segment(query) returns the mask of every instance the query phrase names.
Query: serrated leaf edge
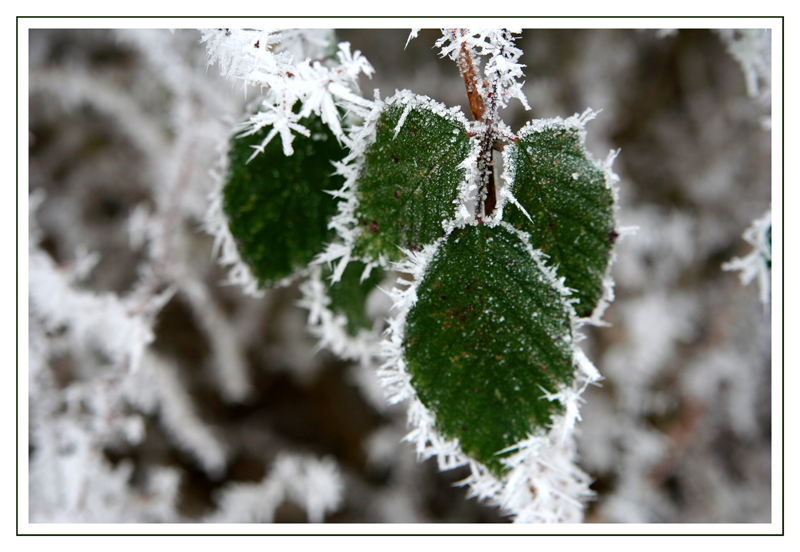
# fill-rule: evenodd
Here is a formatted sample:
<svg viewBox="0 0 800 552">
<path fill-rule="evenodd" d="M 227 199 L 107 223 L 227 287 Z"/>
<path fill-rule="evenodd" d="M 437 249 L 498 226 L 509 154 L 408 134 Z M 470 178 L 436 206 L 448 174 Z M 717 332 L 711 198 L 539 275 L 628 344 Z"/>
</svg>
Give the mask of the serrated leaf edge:
<svg viewBox="0 0 800 552">
<path fill-rule="evenodd" d="M 299 285 L 302 296 L 297 305 L 309 311 L 307 325 L 309 332 L 319 340 L 315 350 L 326 349 L 331 351 L 342 359 L 356 361 L 366 366 L 375 362 L 380 352 L 381 327 L 378 323 L 371 330 L 361 329 L 355 337 L 349 334 L 347 330 L 348 321 L 345 315 L 333 312 L 329 307 L 331 300 L 326 290 L 326 286 L 322 279 L 322 266 L 313 264 L 309 269 L 308 278 Z"/>
<path fill-rule="evenodd" d="M 311 274 L 311 265 L 296 270 L 291 274 L 273 283 L 266 287 L 262 287 L 249 265 L 241 256 L 238 246 L 230 230 L 230 221 L 224 210 L 224 190 L 226 185 L 229 165 L 228 155 L 232 139 L 237 139 L 243 136 L 235 130 L 217 145 L 219 155 L 209 172 L 213 185 L 212 191 L 208 195 L 209 204 L 203 219 L 203 230 L 214 238 L 211 257 L 216 258 L 219 265 L 228 268 L 227 278 L 221 284 L 240 287 L 246 295 L 257 298 L 263 297 L 267 289 L 287 287 Z M 331 245 L 327 244 L 326 249 Z"/>
<path fill-rule="evenodd" d="M 617 220 L 616 213 L 619 209 L 619 191 L 617 184 L 620 180 L 619 176 L 611 169 L 620 149 L 610 151 L 605 160 L 599 162 L 585 147 L 586 132 L 585 125 L 599 114 L 589 107 L 581 114 L 576 114 L 566 119 L 559 117 L 528 121 L 518 133 L 520 139 L 531 134 L 555 128 L 564 128 L 577 130 L 583 152 L 588 160 L 603 172 L 606 188 L 612 191 L 614 219 Z M 497 194 L 498 198 L 493 219 L 498 220 L 502 219 L 504 210 L 509 203 L 518 208 L 530 219 L 530 216 L 514 197 L 515 168 L 510 159 L 514 146 L 503 149 L 503 172 L 501 176 L 502 185 Z M 617 256 L 616 247 L 612 247 L 608 264 L 603 279 L 603 293 L 590 316 L 579 319 L 579 325 L 608 326 L 609 324 L 601 319 L 605 312 L 615 298 L 614 289 L 615 284 L 611 272 Z M 614 229 L 620 237 L 624 232 L 617 224 Z"/>
<path fill-rule="evenodd" d="M 224 211 L 224 199 L 223 192 L 226 182 L 226 176 L 228 168 L 228 161 L 227 154 L 231 137 L 227 137 L 218 147 L 220 154 L 210 172 L 214 190 L 208 195 L 209 205 L 205 214 L 203 224 L 204 231 L 211 235 L 214 239 L 211 258 L 216 258 L 221 267 L 228 267 L 227 278 L 223 281 L 223 285 L 232 285 L 240 287 L 246 295 L 254 297 L 264 297 L 265 290 L 259 287 L 259 283 L 249 266 L 242 258 L 231 231 L 228 218 Z"/>
<path fill-rule="evenodd" d="M 330 244 L 314 259 L 313 264 L 336 263 L 332 282 L 338 281 L 350 260 L 358 260 L 370 265 L 389 269 L 391 263 L 382 256 L 378 258 L 357 258 L 352 255 L 354 243 L 362 231 L 355 216 L 358 205 L 357 184 L 365 158 L 366 149 L 375 142 L 377 123 L 383 111 L 396 103 L 405 103 L 405 108 L 394 130 L 396 135 L 401 129 L 408 114 L 415 107 L 423 105 L 438 115 L 454 120 L 463 125 L 466 133 L 470 124 L 459 107 L 447 108 L 444 104 L 425 96 L 415 94 L 409 90 L 396 91 L 395 95 L 383 100 L 379 100 L 379 93 L 376 89 L 372 110 L 366 115 L 362 124 L 352 128 L 345 144 L 352 150 L 341 162 L 335 163 L 336 173 L 344 177 L 345 181 L 341 189 L 333 193 L 339 200 L 339 212 L 332 217 L 328 227 L 335 229 L 339 239 Z M 445 235 L 472 219 L 478 190 L 477 163 L 480 145 L 473 137 L 471 154 L 455 168 L 466 169 L 465 179 L 459 184 L 456 211 L 454 219 L 441 221 Z"/>
<path fill-rule="evenodd" d="M 391 310 L 397 313 L 387 321 L 389 325 L 381 345 L 381 356 L 386 359 L 377 372 L 391 405 L 408 400 L 408 424 L 412 429 L 403 440 L 413 443 L 420 461 L 435 457 L 440 471 L 467 465 L 471 475 L 459 483 L 470 487 L 469 495 L 488 500 L 515 515 L 515 521 L 580 521 L 582 514 L 581 502 L 592 496 L 589 477 L 574 464 L 575 443 L 572 431 L 580 416 L 581 395 L 588 385 L 599 381 L 602 377 L 576 343 L 580 339 L 576 332 L 580 324 L 569 299 L 570 291 L 556 275 L 554 269 L 543 264 L 543 253 L 532 248 L 525 233 L 504 222 L 494 222 L 492 226 L 501 225 L 518 236 L 542 271 L 550 277 L 552 285 L 560 292 L 571 315 L 573 331 L 573 360 L 576 376 L 571 386 L 564 386 L 555 393 L 547 396 L 548 400 L 560 400 L 565 407 L 565 413 L 555 417 L 549 431 L 530 436 L 512 447 L 518 451 L 500 460 L 509 470 L 499 479 L 479 462 L 463 453 L 457 439 L 446 439 L 435 430 L 435 414 L 423 405 L 411 383 L 411 375 L 407 370 L 403 349 L 404 334 L 407 315 L 416 303 L 418 289 L 431 262 L 446 236 L 416 252 L 406 251 L 407 260 L 393 265 L 393 269 L 411 275 L 412 281 L 400 277 L 390 294 L 394 304 Z"/>
</svg>

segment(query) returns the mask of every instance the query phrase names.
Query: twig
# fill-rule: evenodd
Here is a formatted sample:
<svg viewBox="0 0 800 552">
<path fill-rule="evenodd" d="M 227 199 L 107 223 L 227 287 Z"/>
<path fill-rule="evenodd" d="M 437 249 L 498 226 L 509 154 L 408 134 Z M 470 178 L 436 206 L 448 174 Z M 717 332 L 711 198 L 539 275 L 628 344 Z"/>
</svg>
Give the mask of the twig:
<svg viewBox="0 0 800 552">
<path fill-rule="evenodd" d="M 477 65 L 467 45 L 466 41 L 462 41 L 458 58 L 458 65 L 464 80 L 471 111 L 474 119 L 478 122 L 485 123 L 487 127 L 484 132 L 484 136 L 479 159 L 481 170 L 481 182 L 478 196 L 482 198 L 482 212 L 481 217 L 485 218 L 491 215 L 496 205 L 496 191 L 492 158 L 494 146 L 493 118 L 495 113 L 494 99 L 495 86 L 488 95 L 491 103 L 488 117 L 486 109 L 486 102 L 480 89 L 489 87 L 490 83 L 480 78 Z M 452 33 L 453 41 L 455 42 L 467 35 L 465 29 L 453 29 Z"/>
<path fill-rule="evenodd" d="M 485 87 L 489 85 L 479 77 L 476 70 L 476 64 L 465 42 L 462 42 L 458 62 L 459 68 L 464 79 L 470 106 L 473 117 L 476 121 L 483 122 L 485 111 L 485 107 L 484 100 L 479 90 L 479 87 Z M 463 37 L 467 35 L 464 29 L 453 29 L 452 32 L 454 42 L 458 41 L 459 37 Z"/>
</svg>

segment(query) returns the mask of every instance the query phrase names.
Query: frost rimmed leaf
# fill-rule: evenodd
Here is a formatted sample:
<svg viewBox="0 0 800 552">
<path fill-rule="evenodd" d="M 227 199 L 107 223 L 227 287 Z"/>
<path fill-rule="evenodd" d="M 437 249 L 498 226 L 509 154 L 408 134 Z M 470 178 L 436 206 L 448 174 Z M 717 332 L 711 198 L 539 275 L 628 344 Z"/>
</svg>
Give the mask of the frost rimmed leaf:
<svg viewBox="0 0 800 552">
<path fill-rule="evenodd" d="M 332 270 L 315 264 L 310 267 L 309 278 L 299 286 L 304 298 L 298 304 L 309 311 L 308 321 L 309 331 L 319 339 L 319 347 L 329 349 L 342 358 L 359 361 L 366 365 L 378 355 L 378 345 L 380 338 L 380 328 L 376 326 L 368 310 L 368 299 L 385 277 L 385 271 L 377 267 L 370 267 L 358 261 L 351 261 L 347 266 L 340 280 L 331 282 Z"/>
<path fill-rule="evenodd" d="M 374 142 L 366 149 L 356 191 L 357 205 L 353 216 L 361 231 L 355 240 L 354 253 L 357 257 L 398 261 L 404 256 L 399 248 L 415 251 L 442 237 L 445 233 L 443 222 L 452 220 L 461 202 L 466 178 L 465 160 L 474 155 L 476 143 L 467 136 L 465 117 L 457 109 L 449 110 L 429 98 L 404 91 L 386 101 L 376 122 Z"/>
<path fill-rule="evenodd" d="M 390 294 L 395 303 L 396 315 L 388 321 L 389 327 L 382 345 L 382 355 L 387 360 L 377 372 L 391 404 L 408 401 L 408 419 L 412 429 L 405 439 L 413 443 L 420 461 L 434 457 L 441 471 L 463 466 L 468 466 L 470 475 L 459 484 L 470 486 L 468 494 L 501 507 L 514 517 L 514 522 L 580 522 L 583 515 L 582 502 L 591 497 L 590 478 L 574 464 L 575 446 L 572 430 L 580 417 L 579 410 L 580 396 L 588 385 L 601 379 L 596 369 L 577 346 L 573 346 L 572 363 L 574 377 L 570 386 L 560 386 L 556 394 L 541 394 L 543 401 L 558 401 L 562 406 L 556 409 L 564 413 L 553 416 L 551 427 L 536 432 L 534 427 L 528 437 L 513 445 L 498 461 L 506 468 L 500 475 L 464 452 L 458 439 L 445 438 L 437 428 L 437 416 L 424 405 L 411 381 L 412 377 L 405 356 L 407 319 L 422 293 L 421 285 L 439 249 L 446 240 L 442 239 L 418 252 L 409 252 L 406 260 L 396 266 L 397 270 L 408 273 L 414 281 L 401 278 Z M 540 259 L 534 262 L 544 273 L 549 274 L 560 294 L 567 299 L 569 294 L 561 279 L 555 279 L 554 270 L 545 266 Z M 537 258 L 523 234 L 500 222 L 508 234 L 516 234 L 532 258 Z"/>
<path fill-rule="evenodd" d="M 340 188 L 343 180 L 334 174 L 332 161 L 343 158 L 345 151 L 319 117 L 311 116 L 305 123 L 311 130 L 310 137 L 300 136 L 295 139 L 295 152 L 287 158 L 278 142 L 270 142 L 260 154 L 250 159 L 254 148 L 259 148 L 267 128 L 248 136 L 234 138 L 228 156 L 229 161 L 227 181 L 223 190 L 223 209 L 242 258 L 247 264 L 261 287 L 267 287 L 283 281 L 305 267 L 334 237 L 334 232 L 328 228 L 328 222 L 336 211 L 336 198 L 325 192 Z"/>
<path fill-rule="evenodd" d="M 422 403 L 435 414 L 437 430 L 445 437 L 458 440 L 464 453 L 478 460 L 498 475 L 504 470 L 498 453 L 532 435 L 545 434 L 555 415 L 562 412 L 563 407 L 559 400 L 548 400 L 548 396 L 571 384 L 574 376 L 572 333 L 573 310 L 567 298 L 567 291 L 519 234 L 507 225 L 477 225 L 455 230 L 439 247 L 417 292 L 418 297 L 406 320 L 404 348 L 412 384 Z"/>
<path fill-rule="evenodd" d="M 565 278 L 567 286 L 575 291 L 575 309 L 580 317 L 590 317 L 603 296 L 610 293 L 607 274 L 614 244 L 618 235 L 615 219 L 615 191 L 612 183 L 617 179 L 610 169 L 610 162 L 605 166 L 596 163 L 584 147 L 584 122 L 593 114 L 589 110 L 580 117 L 529 122 L 519 133 L 519 140 L 504 151 L 506 189 L 501 193 L 515 205 L 504 205 L 503 220 L 530 235 L 531 245 L 549 256 L 548 265 L 555 267 L 559 275 Z"/>
<path fill-rule="evenodd" d="M 366 308 L 369 295 L 385 277 L 385 271 L 378 267 L 372 268 L 359 261 L 352 261 L 348 265 L 339 281 L 328 285 L 328 294 L 331 300 L 330 307 L 333 312 L 344 315 L 347 321 L 347 333 L 352 336 L 357 336 L 360 330 L 371 330 L 373 325 L 369 318 Z M 323 270 L 323 279 L 330 280 L 331 270 Z"/>
</svg>

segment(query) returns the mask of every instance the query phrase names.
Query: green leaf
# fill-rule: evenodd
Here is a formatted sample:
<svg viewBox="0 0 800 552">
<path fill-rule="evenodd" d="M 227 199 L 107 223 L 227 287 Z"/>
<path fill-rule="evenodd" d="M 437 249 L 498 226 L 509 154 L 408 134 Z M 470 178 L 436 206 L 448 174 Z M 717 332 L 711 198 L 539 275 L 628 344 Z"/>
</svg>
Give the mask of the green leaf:
<svg viewBox="0 0 800 552">
<path fill-rule="evenodd" d="M 417 250 L 443 236 L 442 222 L 454 218 L 460 185 L 465 180 L 465 169 L 458 167 L 470 153 L 472 146 L 465 130 L 465 120 L 446 110 L 428 98 L 401 93 L 393 100 L 389 100 L 377 123 L 375 142 L 365 151 L 365 160 L 357 185 L 358 206 L 354 215 L 362 230 L 355 243 L 355 255 L 377 260 L 381 255 L 389 261 L 400 261 L 403 256 L 399 248 Z M 405 113 L 405 119 L 398 132 L 396 127 Z"/>
<path fill-rule="evenodd" d="M 769 255 L 770 256 L 765 259 L 766 260 L 767 268 L 771 270 L 771 245 L 772 247 L 771 234 L 772 226 L 771 221 L 768 229 L 766 233 L 766 237 L 769 250 Z"/>
<path fill-rule="evenodd" d="M 532 221 L 515 205 L 505 205 L 503 220 L 528 233 L 532 247 L 541 250 L 549 256 L 548 265 L 557 267 L 558 273 L 575 292 L 577 315 L 584 317 L 590 316 L 604 292 L 604 280 L 616 237 L 614 213 L 614 194 L 606 182 L 604 171 L 593 162 L 584 148 L 579 129 L 557 122 L 538 128 L 529 125 L 521 130 L 519 142 L 507 148 L 506 163 L 510 163 L 509 172 L 514 175 L 511 190 L 517 200 L 530 216 Z"/>
<path fill-rule="evenodd" d="M 366 266 L 363 262 L 356 261 L 350 261 L 338 282 L 328 286 L 328 294 L 331 300 L 329 307 L 334 313 L 346 315 L 347 321 L 347 333 L 355 338 L 361 329 L 372 329 L 372 323 L 366 314 L 366 303 L 369 295 L 385 277 L 385 272 L 378 267 L 374 267 L 367 278 L 362 282 L 361 277 Z M 328 283 L 332 270 L 326 268 L 323 272 L 323 281 Z"/>
<path fill-rule="evenodd" d="M 301 121 L 311 132 L 310 138 L 298 134 L 293 141 L 294 154 L 288 157 L 284 155 L 280 137 L 273 138 L 263 151 L 247 162 L 253 153 L 253 146 L 259 146 L 272 127 L 267 127 L 252 135 L 233 139 L 228 156 L 229 164 L 226 184 L 223 191 L 225 213 L 242 258 L 250 267 L 261 287 L 270 286 L 304 268 L 336 233 L 328 228 L 328 221 L 336 211 L 336 199 L 324 190 L 338 190 L 344 182 L 342 177 L 334 175 L 333 161 L 343 159 L 345 151 L 319 117 L 312 116 Z"/>
<path fill-rule="evenodd" d="M 534 259 L 534 254 L 514 231 L 500 225 L 494 228 L 478 225 L 454 230 L 437 251 L 417 291 L 418 300 L 407 316 L 404 341 L 405 357 L 413 386 L 423 404 L 436 415 L 437 430 L 449 439 L 457 438 L 463 451 L 500 475 L 502 466 L 496 453 L 547 427 L 554 416 L 563 410 L 561 402 L 545 399 L 545 392 L 554 393 L 574 380 L 571 309 L 560 291 L 552 272 Z"/>
</svg>

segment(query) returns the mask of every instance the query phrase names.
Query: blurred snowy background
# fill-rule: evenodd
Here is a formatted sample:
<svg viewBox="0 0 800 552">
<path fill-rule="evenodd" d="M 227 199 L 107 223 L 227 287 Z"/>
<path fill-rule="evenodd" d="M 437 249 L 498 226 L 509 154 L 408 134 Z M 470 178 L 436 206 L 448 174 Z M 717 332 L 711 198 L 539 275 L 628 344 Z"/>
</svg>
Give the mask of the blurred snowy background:
<svg viewBox="0 0 800 552">
<path fill-rule="evenodd" d="M 203 225 L 216 164 L 234 123 L 242 119 L 248 97 L 204 65 L 205 49 L 196 30 L 31 30 L 30 35 L 30 176 L 29 513 L 31 522 L 508 522 L 502 511 L 465 498 L 466 490 L 452 485 L 467 475 L 466 469 L 439 473 L 433 460 L 417 463 L 412 446 L 401 441 L 407 430 L 403 405 L 387 407 L 370 369 L 317 350 L 307 331 L 297 285 L 253 298 L 227 285 Z M 586 507 L 586 522 L 769 522 L 771 518 L 771 326 L 755 282 L 747 287 L 720 265 L 751 250 L 741 233 L 771 207 L 769 57 L 758 56 L 761 37 L 743 50 L 751 59 L 742 66 L 725 45 L 749 35 L 708 31 L 526 30 L 517 42 L 524 52 L 529 113 L 516 101 L 504 115 L 515 130 L 529 118 L 565 117 L 590 107 L 603 112 L 589 126 L 588 147 L 598 159 L 621 147 L 614 169 L 620 176 L 620 225 L 640 228 L 617 243 L 616 300 L 604 315 L 611 327 L 592 329 L 584 348 L 606 380 L 586 393 L 579 439 L 580 464 L 595 480 L 596 500 Z M 469 112 L 463 84 L 454 62 L 439 59 L 433 45 L 440 32 L 424 30 L 405 47 L 409 30 L 339 30 L 336 34 L 366 56 L 377 72 L 360 82 L 367 98 L 378 87 L 383 98 L 405 87 Z"/>
</svg>

